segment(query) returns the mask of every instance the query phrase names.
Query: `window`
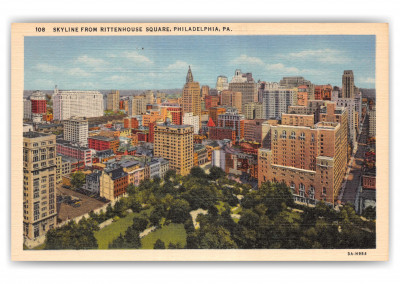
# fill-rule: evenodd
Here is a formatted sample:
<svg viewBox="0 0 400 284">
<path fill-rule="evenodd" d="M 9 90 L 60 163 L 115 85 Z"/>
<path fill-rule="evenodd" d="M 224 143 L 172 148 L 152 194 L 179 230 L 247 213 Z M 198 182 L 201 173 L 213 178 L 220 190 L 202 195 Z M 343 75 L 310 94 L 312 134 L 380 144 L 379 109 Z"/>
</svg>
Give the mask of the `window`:
<svg viewBox="0 0 400 284">
<path fill-rule="evenodd" d="M 293 182 L 291 182 L 290 187 L 292 194 L 295 193 L 296 186 L 295 185 Z"/>
<path fill-rule="evenodd" d="M 296 132 L 292 131 L 290 137 L 288 138 L 293 139 L 297 138 L 296 137 L 295 133 Z"/>
<path fill-rule="evenodd" d="M 299 193 L 301 197 L 305 197 L 305 188 L 304 184 L 300 183 L 299 188 Z"/>
<path fill-rule="evenodd" d="M 282 133 L 281 138 L 286 139 L 286 132 L 285 129 Z"/>
<path fill-rule="evenodd" d="M 315 187 L 314 189 L 313 185 L 311 185 L 309 191 L 309 198 L 312 200 L 316 199 L 315 198 Z"/>
<path fill-rule="evenodd" d="M 305 134 L 303 131 L 300 135 L 300 140 L 305 140 Z"/>
</svg>

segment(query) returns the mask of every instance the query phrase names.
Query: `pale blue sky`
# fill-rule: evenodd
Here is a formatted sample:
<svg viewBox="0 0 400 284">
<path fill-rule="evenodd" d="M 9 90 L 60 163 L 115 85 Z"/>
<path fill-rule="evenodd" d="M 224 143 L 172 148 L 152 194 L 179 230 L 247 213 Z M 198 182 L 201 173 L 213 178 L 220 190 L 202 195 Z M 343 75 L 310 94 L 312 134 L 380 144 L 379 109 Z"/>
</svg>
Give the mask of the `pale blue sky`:
<svg viewBox="0 0 400 284">
<path fill-rule="evenodd" d="M 25 37 L 25 90 L 53 89 L 56 83 L 60 89 L 158 89 L 183 88 L 189 64 L 191 66 L 195 81 L 215 88 L 217 75 L 226 75 L 230 81 L 236 68 L 246 72 L 252 72 L 255 79 L 265 81 L 278 81 L 284 76 L 302 76 L 316 84 L 329 84 L 341 86 L 341 77 L 344 70 L 354 70 L 356 87 L 375 88 L 375 36 L 366 35 L 340 36 L 128 36 L 54 37 Z"/>
</svg>

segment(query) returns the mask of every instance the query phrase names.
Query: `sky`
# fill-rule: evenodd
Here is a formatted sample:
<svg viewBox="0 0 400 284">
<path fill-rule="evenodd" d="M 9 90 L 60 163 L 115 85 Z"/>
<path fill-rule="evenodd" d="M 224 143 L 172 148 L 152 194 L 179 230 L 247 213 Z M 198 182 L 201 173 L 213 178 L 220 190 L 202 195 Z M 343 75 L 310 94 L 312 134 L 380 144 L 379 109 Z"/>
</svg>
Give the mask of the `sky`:
<svg viewBox="0 0 400 284">
<path fill-rule="evenodd" d="M 313 36 L 306 35 L 302 36 L 129 36 L 25 37 L 25 66 L 24 70 L 25 90 L 52 90 L 56 84 L 59 89 L 66 90 L 150 89 L 152 90 L 182 88 L 185 82 L 189 64 L 196 82 L 214 88 L 219 75 L 227 76 L 229 82 L 238 68 L 244 73 L 251 72 L 255 80 L 278 82 L 283 76 L 302 76 L 316 84 L 328 84 L 340 86 L 343 70 L 353 70 L 356 86 L 363 88 L 375 88 L 375 36 L 367 35 L 354 35 Z"/>
</svg>

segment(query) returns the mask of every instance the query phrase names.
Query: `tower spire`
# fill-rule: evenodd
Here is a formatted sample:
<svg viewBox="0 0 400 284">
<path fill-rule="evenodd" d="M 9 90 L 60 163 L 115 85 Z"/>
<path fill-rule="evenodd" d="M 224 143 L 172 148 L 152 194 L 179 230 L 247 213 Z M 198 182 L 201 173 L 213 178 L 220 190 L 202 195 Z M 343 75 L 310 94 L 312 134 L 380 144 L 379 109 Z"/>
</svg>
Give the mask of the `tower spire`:
<svg viewBox="0 0 400 284">
<path fill-rule="evenodd" d="M 191 71 L 190 64 L 189 67 L 188 72 L 186 78 L 186 83 L 193 82 L 193 76 Z"/>
</svg>

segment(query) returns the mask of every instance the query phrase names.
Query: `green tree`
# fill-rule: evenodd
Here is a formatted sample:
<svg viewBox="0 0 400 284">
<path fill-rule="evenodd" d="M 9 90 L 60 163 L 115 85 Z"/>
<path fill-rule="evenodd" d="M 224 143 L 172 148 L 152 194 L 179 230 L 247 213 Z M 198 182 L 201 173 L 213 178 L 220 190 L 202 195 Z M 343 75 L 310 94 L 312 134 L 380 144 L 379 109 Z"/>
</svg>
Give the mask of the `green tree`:
<svg viewBox="0 0 400 284">
<path fill-rule="evenodd" d="M 149 223 L 147 218 L 141 217 L 134 217 L 133 219 L 133 223 L 131 227 L 140 232 L 144 231 L 147 227 L 148 223 Z"/>
<path fill-rule="evenodd" d="M 219 167 L 214 166 L 210 168 L 209 173 L 209 178 L 212 180 L 216 180 L 218 179 L 226 176 L 226 173 Z"/>
<path fill-rule="evenodd" d="M 165 249 L 166 247 L 165 248 L 165 244 L 161 239 L 157 239 L 155 243 L 154 244 L 153 248 L 156 249 Z"/>
<path fill-rule="evenodd" d="M 141 240 L 139 236 L 139 231 L 132 226 L 129 226 L 127 230 L 124 237 L 126 248 L 133 248 L 137 249 L 141 247 Z"/>
<path fill-rule="evenodd" d="M 78 172 L 73 173 L 71 177 L 71 184 L 73 189 L 76 190 L 81 188 L 86 182 L 86 177 L 84 173 L 80 171 L 76 171 Z"/>
<path fill-rule="evenodd" d="M 362 215 L 366 218 L 371 220 L 375 220 L 376 218 L 376 208 L 371 206 L 369 206 L 363 211 Z"/>
<path fill-rule="evenodd" d="M 205 179 L 207 176 L 204 171 L 203 169 L 198 166 L 196 166 L 191 168 L 190 173 L 191 177 L 202 179 Z"/>
<path fill-rule="evenodd" d="M 180 199 L 175 199 L 167 213 L 167 218 L 171 220 L 172 222 L 177 223 L 183 223 L 188 219 L 190 218 L 190 208 L 189 204 L 186 200 Z"/>
</svg>

